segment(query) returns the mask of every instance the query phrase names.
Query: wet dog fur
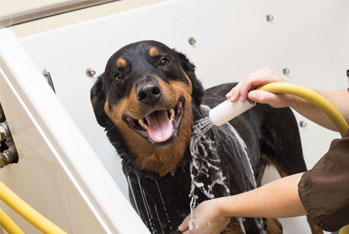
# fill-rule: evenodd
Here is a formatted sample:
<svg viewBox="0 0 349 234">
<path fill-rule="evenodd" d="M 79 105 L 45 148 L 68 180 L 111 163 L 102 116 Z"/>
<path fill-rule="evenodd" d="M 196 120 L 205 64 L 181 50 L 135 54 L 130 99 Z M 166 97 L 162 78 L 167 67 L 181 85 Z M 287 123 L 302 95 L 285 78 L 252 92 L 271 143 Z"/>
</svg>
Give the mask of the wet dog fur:
<svg viewBox="0 0 349 234">
<path fill-rule="evenodd" d="M 184 55 L 157 41 L 142 41 L 127 45 L 112 55 L 108 61 L 104 72 L 97 80 L 91 90 L 91 100 L 97 121 L 104 128 L 109 139 L 122 159 L 123 169 L 129 185 L 129 196 L 131 203 L 149 229 L 153 233 L 178 233 L 177 227 L 190 212 L 190 201 L 189 194 L 191 183 L 189 166 L 191 159 L 189 147 L 193 123 L 207 115 L 202 109 L 203 104 L 212 108 L 226 99 L 225 94 L 237 84 L 232 83 L 220 85 L 204 90 L 195 73 L 195 67 Z M 274 164 L 282 176 L 298 173 L 306 170 L 297 123 L 290 108 L 274 109 L 266 105 L 257 104 L 254 108 L 229 122 L 234 127 L 246 144 L 248 154 L 259 186 L 266 165 Z M 230 189 L 231 194 L 237 194 L 251 189 L 245 185 L 245 177 L 241 176 L 245 171 L 237 166 L 235 154 L 227 150 L 224 144 L 224 135 L 218 127 L 213 127 L 209 133 L 214 135 L 223 173 L 227 178 L 227 185 Z M 264 228 L 270 233 L 282 233 L 282 227 L 276 220 L 264 220 Z M 243 221 L 247 233 L 261 233 L 254 220 L 249 217 Z M 240 227 L 232 218 L 232 223 L 228 227 L 225 233 L 241 233 Z M 223 196 L 221 189 L 214 189 L 215 197 Z M 202 193 L 199 196 L 199 202 L 209 199 Z"/>
</svg>

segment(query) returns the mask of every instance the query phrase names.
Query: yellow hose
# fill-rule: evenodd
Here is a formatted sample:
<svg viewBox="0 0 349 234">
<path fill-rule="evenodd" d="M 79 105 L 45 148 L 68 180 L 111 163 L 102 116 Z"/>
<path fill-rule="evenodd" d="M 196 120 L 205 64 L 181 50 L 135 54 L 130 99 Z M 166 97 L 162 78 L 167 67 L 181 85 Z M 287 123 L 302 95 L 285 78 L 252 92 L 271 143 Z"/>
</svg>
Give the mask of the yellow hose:
<svg viewBox="0 0 349 234">
<path fill-rule="evenodd" d="M 265 91 L 275 93 L 286 93 L 294 95 L 305 99 L 312 103 L 318 107 L 331 119 L 338 129 L 342 136 L 345 135 L 349 128 L 348 124 L 344 118 L 340 113 L 329 101 L 319 94 L 311 89 L 298 85 L 286 82 L 274 82 L 257 88 Z M 345 225 L 347 226 L 342 227 L 339 234 L 349 234 L 349 225 Z"/>
<path fill-rule="evenodd" d="M 12 234 L 24 234 L 24 233 L 13 221 L 0 207 L 0 227 L 3 227 L 7 233 Z"/>
<path fill-rule="evenodd" d="M 340 230 L 339 234 L 349 234 L 349 225 L 347 225 L 342 228 Z"/>
<path fill-rule="evenodd" d="M 19 214 L 23 217 L 29 222 L 41 231 L 46 234 L 68 234 L 65 232 L 50 221 L 39 213 L 20 198 L 5 185 L 0 181 L 0 199 L 2 200 Z"/>
<path fill-rule="evenodd" d="M 262 90 L 274 93 L 286 93 L 294 95 L 305 99 L 312 103 L 318 107 L 331 119 L 338 129 L 341 135 L 344 136 L 349 128 L 348 124 L 344 118 L 340 113 L 329 101 L 319 94 L 311 89 L 298 85 L 286 82 L 274 82 L 257 88 Z"/>
</svg>

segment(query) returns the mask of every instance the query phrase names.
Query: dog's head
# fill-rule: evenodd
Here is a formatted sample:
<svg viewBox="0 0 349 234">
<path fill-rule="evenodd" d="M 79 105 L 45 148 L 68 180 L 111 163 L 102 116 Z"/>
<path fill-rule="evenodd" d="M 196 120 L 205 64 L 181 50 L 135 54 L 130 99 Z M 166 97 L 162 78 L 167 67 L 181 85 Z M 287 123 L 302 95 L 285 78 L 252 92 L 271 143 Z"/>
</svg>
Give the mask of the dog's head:
<svg viewBox="0 0 349 234">
<path fill-rule="evenodd" d="M 163 175 L 174 169 L 183 155 L 190 138 L 192 122 L 192 105 L 199 105 L 203 94 L 202 84 L 195 78 L 194 67 L 183 54 L 179 53 L 163 44 L 155 41 L 142 41 L 127 45 L 116 52 L 108 61 L 104 74 L 100 76 L 91 91 L 91 100 L 98 123 L 107 129 L 112 125 L 117 128 L 131 153 L 135 156 L 138 164 L 141 168 L 156 172 Z"/>
</svg>

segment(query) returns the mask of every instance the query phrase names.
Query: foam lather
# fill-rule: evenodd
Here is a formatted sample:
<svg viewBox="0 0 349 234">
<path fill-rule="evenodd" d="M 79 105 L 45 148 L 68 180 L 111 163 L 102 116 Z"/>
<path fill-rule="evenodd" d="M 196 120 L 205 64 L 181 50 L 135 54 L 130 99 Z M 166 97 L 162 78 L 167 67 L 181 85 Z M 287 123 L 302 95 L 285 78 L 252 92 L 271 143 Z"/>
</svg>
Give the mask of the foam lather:
<svg viewBox="0 0 349 234">
<path fill-rule="evenodd" d="M 256 103 L 248 99 L 247 101 L 243 102 L 240 101 L 232 102 L 229 100 L 227 100 L 221 103 L 209 111 L 209 118 L 211 119 L 212 123 L 216 125 L 216 126 L 220 126 L 250 109 L 255 106 Z"/>
</svg>

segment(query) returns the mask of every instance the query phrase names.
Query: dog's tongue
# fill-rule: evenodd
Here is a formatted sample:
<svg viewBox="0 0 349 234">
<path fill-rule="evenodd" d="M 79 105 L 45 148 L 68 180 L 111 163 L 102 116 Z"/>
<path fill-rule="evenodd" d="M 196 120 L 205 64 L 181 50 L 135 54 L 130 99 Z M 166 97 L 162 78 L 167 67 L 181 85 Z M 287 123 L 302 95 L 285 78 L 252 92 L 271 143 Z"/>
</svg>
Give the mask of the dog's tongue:
<svg viewBox="0 0 349 234">
<path fill-rule="evenodd" d="M 162 110 L 164 111 L 156 111 L 147 116 L 146 119 L 148 123 L 148 129 L 147 129 L 149 137 L 155 142 L 163 142 L 167 140 L 172 136 L 173 132 L 173 126 L 171 121 L 169 120 L 168 115 L 166 110 Z"/>
</svg>

